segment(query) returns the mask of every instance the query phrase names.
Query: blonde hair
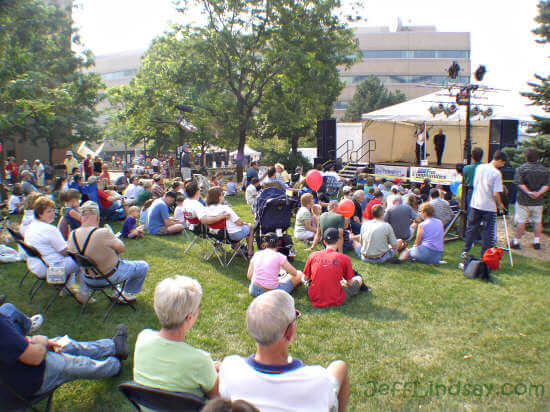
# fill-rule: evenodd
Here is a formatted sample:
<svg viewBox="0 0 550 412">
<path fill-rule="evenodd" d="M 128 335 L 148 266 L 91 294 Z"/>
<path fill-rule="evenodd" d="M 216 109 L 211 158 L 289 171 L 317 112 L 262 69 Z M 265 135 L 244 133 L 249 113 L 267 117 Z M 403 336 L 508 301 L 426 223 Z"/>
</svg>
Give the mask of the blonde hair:
<svg viewBox="0 0 550 412">
<path fill-rule="evenodd" d="M 313 202 L 314 199 L 312 194 L 310 193 L 306 193 L 302 195 L 300 199 L 301 205 L 304 206 L 305 204 L 309 204 Z"/>
<path fill-rule="evenodd" d="M 420 212 L 424 212 L 429 217 L 433 217 L 434 213 L 434 209 L 433 205 L 429 202 L 425 202 L 420 205 L 419 210 Z"/>
<path fill-rule="evenodd" d="M 130 214 L 136 211 L 139 213 L 140 212 L 140 208 L 137 206 L 131 206 L 128 210 L 128 214 Z"/>
<path fill-rule="evenodd" d="M 36 192 L 32 192 L 26 196 L 24 202 L 24 209 L 28 210 L 32 210 L 34 209 L 34 205 L 36 201 L 40 196 L 40 193 Z"/>
</svg>

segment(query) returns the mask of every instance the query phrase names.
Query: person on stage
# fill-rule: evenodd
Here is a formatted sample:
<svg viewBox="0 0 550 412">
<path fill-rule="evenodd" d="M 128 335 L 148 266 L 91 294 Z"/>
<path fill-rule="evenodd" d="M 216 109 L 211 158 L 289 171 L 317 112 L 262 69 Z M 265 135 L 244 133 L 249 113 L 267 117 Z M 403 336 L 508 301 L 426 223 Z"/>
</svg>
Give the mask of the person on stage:
<svg viewBox="0 0 550 412">
<path fill-rule="evenodd" d="M 439 133 L 434 136 L 434 145 L 436 153 L 437 159 L 437 164 L 439 167 L 442 163 L 442 158 L 444 150 L 446 138 L 446 135 L 444 134 L 442 129 L 439 129 Z"/>
<path fill-rule="evenodd" d="M 416 130 L 414 134 L 416 138 L 416 151 L 415 149 L 416 157 L 416 164 L 420 165 L 421 160 L 425 158 L 425 141 L 429 138 L 428 133 L 426 129 L 425 124 L 421 124 L 420 128 Z"/>
</svg>

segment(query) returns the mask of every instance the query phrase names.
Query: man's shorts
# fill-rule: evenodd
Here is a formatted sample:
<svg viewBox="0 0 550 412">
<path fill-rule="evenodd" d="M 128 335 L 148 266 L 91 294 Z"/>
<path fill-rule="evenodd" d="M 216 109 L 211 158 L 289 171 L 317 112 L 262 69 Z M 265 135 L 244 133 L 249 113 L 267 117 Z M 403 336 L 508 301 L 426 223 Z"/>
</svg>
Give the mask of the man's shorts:
<svg viewBox="0 0 550 412">
<path fill-rule="evenodd" d="M 167 227 L 165 226 L 161 226 L 156 234 L 157 235 L 166 235 L 168 234 Z"/>
<path fill-rule="evenodd" d="M 542 219 L 543 205 L 537 206 L 530 206 L 522 205 L 516 202 L 515 209 L 515 218 L 516 224 L 522 224 L 530 222 L 534 224 L 541 223 Z"/>
<path fill-rule="evenodd" d="M 245 225 L 240 226 L 240 230 L 236 232 L 228 233 L 228 236 L 230 240 L 235 242 L 240 240 L 246 237 L 250 234 L 250 228 L 248 225 L 244 224 Z"/>
</svg>

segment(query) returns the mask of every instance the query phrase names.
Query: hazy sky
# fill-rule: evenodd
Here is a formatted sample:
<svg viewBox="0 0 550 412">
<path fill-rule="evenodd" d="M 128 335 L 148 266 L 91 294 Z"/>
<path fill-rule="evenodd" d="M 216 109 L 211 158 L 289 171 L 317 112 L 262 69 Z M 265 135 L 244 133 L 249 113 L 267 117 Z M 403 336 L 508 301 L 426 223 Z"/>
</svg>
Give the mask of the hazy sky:
<svg viewBox="0 0 550 412">
<path fill-rule="evenodd" d="M 537 13 L 536 5 L 539 0 L 414 0 L 365 0 L 364 15 L 367 19 L 366 26 L 388 26 L 394 31 L 399 17 L 404 24 L 436 25 L 438 31 L 471 32 L 471 56 L 473 70 L 480 64 L 485 64 L 488 70 L 483 84 L 517 90 L 528 90 L 526 82 L 532 80 L 534 72 L 549 75 L 550 45 L 538 45 L 531 31 L 535 26 L 534 18 Z M 153 38 L 167 29 L 170 21 L 183 21 L 170 0 L 79 0 L 83 7 L 73 14 L 80 31 L 83 42 L 97 55 L 147 48 Z"/>
</svg>

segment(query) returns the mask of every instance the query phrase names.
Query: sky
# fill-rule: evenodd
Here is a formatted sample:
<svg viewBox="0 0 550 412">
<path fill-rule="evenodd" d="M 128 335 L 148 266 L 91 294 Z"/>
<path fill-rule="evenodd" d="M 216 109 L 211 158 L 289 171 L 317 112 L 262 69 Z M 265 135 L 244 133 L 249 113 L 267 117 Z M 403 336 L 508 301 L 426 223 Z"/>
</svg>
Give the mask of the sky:
<svg viewBox="0 0 550 412">
<path fill-rule="evenodd" d="M 471 32 L 471 48 L 472 72 L 480 63 L 488 67 L 483 84 L 506 89 L 528 91 L 527 82 L 533 80 L 533 73 L 548 75 L 550 71 L 550 45 L 540 45 L 535 42 L 536 36 L 530 31 L 537 25 L 533 20 L 537 14 L 537 0 L 364 0 L 363 16 L 368 20 L 360 24 L 364 26 L 388 26 L 394 31 L 399 17 L 405 25 L 435 25 L 439 32 Z M 181 15 L 177 12 L 171 0 L 79 0 L 80 8 L 72 14 L 80 31 L 82 42 L 96 55 L 101 55 L 147 48 L 151 40 L 168 29 L 171 22 L 183 22 Z"/>
</svg>

